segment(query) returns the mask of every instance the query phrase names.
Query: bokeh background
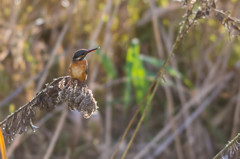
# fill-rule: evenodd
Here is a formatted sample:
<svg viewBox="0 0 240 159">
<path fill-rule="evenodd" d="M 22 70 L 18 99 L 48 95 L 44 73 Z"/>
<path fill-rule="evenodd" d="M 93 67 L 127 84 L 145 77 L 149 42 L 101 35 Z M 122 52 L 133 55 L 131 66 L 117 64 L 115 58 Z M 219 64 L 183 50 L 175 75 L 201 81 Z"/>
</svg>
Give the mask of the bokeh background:
<svg viewBox="0 0 240 159">
<path fill-rule="evenodd" d="M 99 111 L 86 121 L 78 111 L 68 111 L 66 116 L 60 115 L 65 111 L 66 105 L 58 106 L 51 112 L 37 110 L 34 124 L 40 127 L 37 132 L 29 131 L 15 138 L 11 143 L 7 143 L 7 152 L 9 157 L 14 159 L 31 158 L 39 159 L 48 156 L 53 159 L 70 158 L 77 159 L 96 158 L 103 159 L 110 158 L 133 115 L 139 106 L 158 71 L 163 64 L 171 50 L 183 20 L 186 9 L 181 1 L 161 0 L 38 0 L 31 1 L 20 0 L 0 0 L 0 121 L 8 115 L 29 101 L 43 88 L 45 83 L 51 82 L 53 78 L 68 75 L 68 68 L 74 52 L 81 48 L 89 49 L 100 46 L 101 49 L 87 57 L 89 64 L 89 74 L 87 82 L 95 97 L 98 102 Z M 166 158 L 170 159 L 181 158 L 190 159 L 194 158 L 201 159 L 211 158 L 220 151 L 229 140 L 236 136 L 239 131 L 240 99 L 240 38 L 229 33 L 227 29 L 219 22 L 211 18 L 205 18 L 197 21 L 186 34 L 179 48 L 175 53 L 168 66 L 162 83 L 152 101 L 150 109 L 128 153 L 126 158 Z M 218 0 L 216 4 L 218 9 L 226 11 L 231 16 L 240 18 L 240 2 L 236 0 Z M 142 113 L 141 111 L 121 146 L 116 158 L 120 158 L 125 149 Z M 183 128 L 184 121 L 192 121 L 178 134 L 178 128 Z M 51 154 L 48 154 L 54 136 L 56 141 L 52 146 L 53 150 Z M 196 12 L 200 4 L 196 3 L 194 8 Z M 178 116 L 177 120 L 170 122 L 174 116 Z"/>
</svg>

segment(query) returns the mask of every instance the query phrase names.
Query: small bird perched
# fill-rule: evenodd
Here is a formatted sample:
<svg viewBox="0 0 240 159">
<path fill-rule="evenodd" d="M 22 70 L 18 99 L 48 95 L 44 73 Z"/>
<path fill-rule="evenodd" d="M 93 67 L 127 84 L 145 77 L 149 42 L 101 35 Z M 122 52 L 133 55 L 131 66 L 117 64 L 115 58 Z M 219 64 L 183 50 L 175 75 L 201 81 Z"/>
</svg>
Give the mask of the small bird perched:
<svg viewBox="0 0 240 159">
<path fill-rule="evenodd" d="M 80 82 L 84 82 L 87 78 L 88 70 L 88 64 L 86 59 L 85 58 L 87 54 L 96 50 L 100 48 L 98 47 L 99 48 L 89 49 L 91 50 L 81 49 L 75 52 L 71 63 L 69 69 L 70 74 L 73 79 L 76 79 L 80 81 Z"/>
</svg>

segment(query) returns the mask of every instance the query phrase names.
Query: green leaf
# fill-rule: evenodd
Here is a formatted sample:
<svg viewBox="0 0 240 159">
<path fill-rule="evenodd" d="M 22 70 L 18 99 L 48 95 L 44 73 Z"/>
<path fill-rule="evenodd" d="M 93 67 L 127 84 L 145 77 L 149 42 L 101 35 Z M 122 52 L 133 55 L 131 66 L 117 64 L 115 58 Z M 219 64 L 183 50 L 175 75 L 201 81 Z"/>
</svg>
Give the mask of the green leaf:
<svg viewBox="0 0 240 159">
<path fill-rule="evenodd" d="M 112 60 L 105 54 L 104 54 L 100 57 L 102 57 L 102 62 L 103 66 L 105 69 L 107 73 L 107 75 L 110 79 L 114 79 L 116 77 L 116 73 Z"/>
<path fill-rule="evenodd" d="M 147 80 L 146 79 L 146 71 L 141 60 L 140 59 L 139 55 L 140 53 L 140 46 L 138 40 L 139 39 L 133 39 L 131 44 L 127 50 L 126 61 L 126 75 L 128 80 L 127 80 L 126 84 L 124 97 L 125 101 L 125 104 L 127 107 L 130 101 L 129 99 L 128 101 L 129 94 L 131 90 L 130 90 L 129 86 L 132 82 L 134 88 L 135 96 L 138 104 L 141 102 L 144 97 L 144 96 L 147 91 L 149 84 Z"/>
<path fill-rule="evenodd" d="M 190 88 L 193 88 L 193 85 L 190 80 L 183 76 L 183 74 L 177 70 L 172 68 L 173 67 L 168 66 L 167 68 L 167 72 L 172 76 L 177 78 L 183 80 L 183 83 Z M 145 55 L 141 55 L 139 56 L 141 60 L 142 61 L 148 63 L 156 67 L 161 68 L 163 64 L 163 61 L 162 60 L 158 60 L 157 58 L 150 57 Z M 155 78 L 155 73 L 154 76 Z"/>
<path fill-rule="evenodd" d="M 159 59 L 148 56 L 144 55 L 140 55 L 139 57 L 141 61 L 142 60 L 144 62 L 146 62 L 154 66 L 159 68 L 162 67 L 163 63 L 163 61 L 161 60 L 157 60 Z"/>
<path fill-rule="evenodd" d="M 184 84 L 190 88 L 193 88 L 193 84 L 192 83 L 189 79 L 185 78 L 183 80 Z"/>
<path fill-rule="evenodd" d="M 146 62 L 156 67 L 161 68 L 163 64 L 163 61 L 161 60 L 157 60 L 159 59 L 151 57 L 144 55 L 140 55 L 140 59 L 144 62 Z M 167 66 L 167 70 L 170 75 L 174 77 L 176 77 L 180 79 L 182 78 L 182 74 L 178 71 L 174 69 L 171 67 Z"/>
</svg>

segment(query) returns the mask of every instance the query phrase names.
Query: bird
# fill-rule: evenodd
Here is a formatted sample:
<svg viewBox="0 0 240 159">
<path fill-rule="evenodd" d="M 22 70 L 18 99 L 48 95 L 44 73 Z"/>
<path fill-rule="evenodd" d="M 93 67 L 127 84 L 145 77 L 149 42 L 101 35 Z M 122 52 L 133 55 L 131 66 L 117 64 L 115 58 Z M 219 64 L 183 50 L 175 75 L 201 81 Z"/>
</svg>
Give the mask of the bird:
<svg viewBox="0 0 240 159">
<path fill-rule="evenodd" d="M 83 82 L 87 80 L 88 70 L 88 63 L 86 59 L 85 60 L 86 55 L 90 53 L 95 51 L 96 50 L 100 48 L 98 46 L 97 48 L 86 50 L 88 49 L 81 49 L 75 52 L 73 56 L 72 61 L 69 67 L 70 76 L 74 79 L 76 79 L 81 82 Z"/>
</svg>

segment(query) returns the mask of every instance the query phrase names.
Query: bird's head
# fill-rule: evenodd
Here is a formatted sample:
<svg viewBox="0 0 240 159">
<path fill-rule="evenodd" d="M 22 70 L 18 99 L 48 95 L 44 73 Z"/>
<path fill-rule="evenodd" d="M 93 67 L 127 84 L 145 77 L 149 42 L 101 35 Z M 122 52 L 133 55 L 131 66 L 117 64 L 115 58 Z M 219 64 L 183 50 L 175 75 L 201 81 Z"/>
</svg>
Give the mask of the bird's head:
<svg viewBox="0 0 240 159">
<path fill-rule="evenodd" d="M 98 47 L 99 48 L 89 49 L 91 50 L 81 49 L 75 52 L 72 60 L 75 61 L 80 61 L 84 59 L 88 53 L 92 52 L 100 48 Z"/>
</svg>

